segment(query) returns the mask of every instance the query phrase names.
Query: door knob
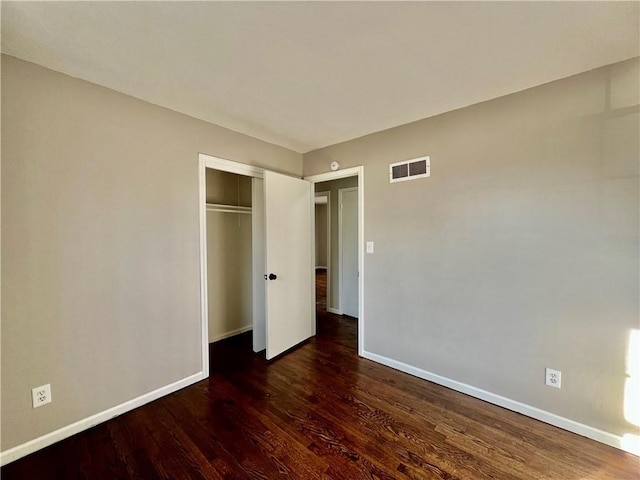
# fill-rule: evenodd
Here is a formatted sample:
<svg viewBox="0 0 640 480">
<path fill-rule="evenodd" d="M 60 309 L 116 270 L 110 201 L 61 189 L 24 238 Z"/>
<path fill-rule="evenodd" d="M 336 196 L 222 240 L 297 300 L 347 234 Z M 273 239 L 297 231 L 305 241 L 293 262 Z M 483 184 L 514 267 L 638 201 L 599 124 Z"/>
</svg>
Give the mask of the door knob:
<svg viewBox="0 0 640 480">
<path fill-rule="evenodd" d="M 273 273 L 271 273 L 268 275 L 268 279 L 271 280 L 275 280 L 277 279 L 277 275 Z M 265 274 L 265 278 L 267 277 Z"/>
</svg>

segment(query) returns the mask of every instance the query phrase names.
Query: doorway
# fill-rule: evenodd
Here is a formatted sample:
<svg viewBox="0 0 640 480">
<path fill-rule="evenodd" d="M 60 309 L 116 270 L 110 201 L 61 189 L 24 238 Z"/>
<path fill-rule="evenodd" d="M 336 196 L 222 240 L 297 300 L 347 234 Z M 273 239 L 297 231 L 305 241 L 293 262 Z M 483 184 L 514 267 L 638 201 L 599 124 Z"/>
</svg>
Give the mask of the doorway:
<svg viewBox="0 0 640 480">
<path fill-rule="evenodd" d="M 327 260 L 327 312 L 340 315 L 344 314 L 345 299 L 343 294 L 345 277 L 342 268 L 343 262 L 341 246 L 343 242 L 343 234 L 352 234 L 347 240 L 350 251 L 353 255 L 345 260 L 352 260 L 351 269 L 345 272 L 351 281 L 351 289 L 348 293 L 353 295 L 348 299 L 355 308 L 351 308 L 349 315 L 357 318 L 357 313 L 358 293 L 357 275 L 358 267 L 357 247 L 358 243 L 357 199 L 358 181 L 357 175 L 338 179 L 316 183 L 314 189 L 317 195 L 322 193 L 328 197 L 328 205 L 327 214 L 329 221 L 328 234 L 329 232 L 328 244 L 329 254 Z M 349 205 L 354 207 L 344 219 L 343 211 L 344 203 L 342 197 L 344 189 L 351 189 L 355 202 Z M 316 230 L 315 237 L 317 250 L 319 238 L 323 235 Z M 322 281 L 322 271 L 316 270 L 317 281 Z M 347 231 L 343 232 L 342 225 L 345 221 L 349 224 Z M 318 230 L 318 217 L 315 224 Z M 319 208 L 316 204 L 316 214 Z"/>
<path fill-rule="evenodd" d="M 356 254 L 350 257 L 356 261 L 351 270 L 355 271 L 354 278 L 355 280 L 351 290 L 357 290 L 352 302 L 357 306 L 350 310 L 357 318 L 357 335 L 358 355 L 362 356 L 364 349 L 365 320 L 364 303 L 364 287 L 363 283 L 364 273 L 364 168 L 360 166 L 311 176 L 305 178 L 313 183 L 315 192 L 330 191 L 329 201 L 334 203 L 331 209 L 334 213 L 331 220 L 332 229 L 331 236 L 336 247 L 331 250 L 331 257 L 334 261 L 329 261 L 327 287 L 329 293 L 327 300 L 327 313 L 343 315 L 343 305 L 340 301 L 340 276 L 338 272 L 339 268 L 338 227 L 338 189 L 343 188 L 353 188 L 354 195 L 357 206 L 351 220 L 358 226 L 351 231 L 357 239 L 353 250 Z M 315 277 L 315 268 L 313 273 Z"/>
<path fill-rule="evenodd" d="M 201 354 L 203 377 L 209 377 L 209 303 L 208 259 L 207 210 L 207 171 L 212 170 L 249 177 L 251 181 L 251 200 L 252 210 L 251 221 L 252 243 L 252 297 L 253 301 L 252 316 L 252 321 L 254 352 L 259 350 L 265 336 L 264 332 L 266 323 L 264 309 L 254 307 L 261 300 L 264 306 L 264 282 L 256 279 L 261 278 L 264 272 L 264 248 L 257 248 L 256 238 L 260 239 L 264 232 L 263 211 L 263 202 L 260 194 L 262 186 L 263 170 L 259 168 L 207 155 L 199 154 L 199 213 L 200 235 L 200 301 L 201 333 L 202 347 Z"/>
</svg>

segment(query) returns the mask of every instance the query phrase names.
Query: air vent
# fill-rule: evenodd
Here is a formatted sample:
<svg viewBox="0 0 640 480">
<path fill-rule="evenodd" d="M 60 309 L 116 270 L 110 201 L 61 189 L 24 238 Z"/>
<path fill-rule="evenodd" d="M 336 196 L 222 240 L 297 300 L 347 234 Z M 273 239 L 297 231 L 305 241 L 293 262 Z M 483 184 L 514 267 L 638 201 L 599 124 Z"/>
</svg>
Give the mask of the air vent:
<svg viewBox="0 0 640 480">
<path fill-rule="evenodd" d="M 420 178 L 429 177 L 430 175 L 430 156 L 425 156 L 405 161 L 390 164 L 389 175 L 390 183 L 398 182 Z"/>
</svg>

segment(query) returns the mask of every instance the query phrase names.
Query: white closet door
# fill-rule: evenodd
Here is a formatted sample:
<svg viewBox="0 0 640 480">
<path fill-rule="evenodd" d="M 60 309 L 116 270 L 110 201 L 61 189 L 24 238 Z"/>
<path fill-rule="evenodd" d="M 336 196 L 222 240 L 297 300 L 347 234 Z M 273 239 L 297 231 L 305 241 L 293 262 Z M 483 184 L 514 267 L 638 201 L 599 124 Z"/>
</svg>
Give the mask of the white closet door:
<svg viewBox="0 0 640 480">
<path fill-rule="evenodd" d="M 271 359 L 300 343 L 313 335 L 313 315 L 314 297 L 312 275 L 314 264 L 311 235 L 312 231 L 311 223 L 313 203 L 311 182 L 271 172 L 265 170 L 264 181 L 265 214 L 266 298 L 266 358 Z"/>
</svg>

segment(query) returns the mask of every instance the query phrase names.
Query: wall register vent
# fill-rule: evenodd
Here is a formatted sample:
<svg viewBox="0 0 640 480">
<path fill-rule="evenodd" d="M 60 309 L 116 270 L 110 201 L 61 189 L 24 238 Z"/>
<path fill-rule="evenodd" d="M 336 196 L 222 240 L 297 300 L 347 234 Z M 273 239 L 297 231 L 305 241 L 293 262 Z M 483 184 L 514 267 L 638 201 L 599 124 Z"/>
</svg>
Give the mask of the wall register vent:
<svg viewBox="0 0 640 480">
<path fill-rule="evenodd" d="M 430 176 L 430 157 L 427 156 L 390 164 L 389 169 L 389 175 L 390 183 L 392 183 L 422 178 Z"/>
</svg>

